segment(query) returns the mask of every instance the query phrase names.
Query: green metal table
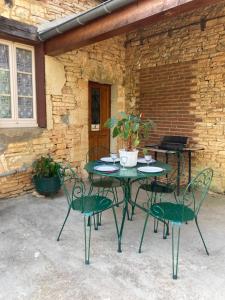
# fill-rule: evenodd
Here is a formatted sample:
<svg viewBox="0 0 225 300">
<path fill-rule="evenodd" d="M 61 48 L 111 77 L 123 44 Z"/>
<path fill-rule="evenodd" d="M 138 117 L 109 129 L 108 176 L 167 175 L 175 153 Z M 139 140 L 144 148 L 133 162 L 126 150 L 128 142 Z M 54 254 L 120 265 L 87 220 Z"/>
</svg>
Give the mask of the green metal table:
<svg viewBox="0 0 225 300">
<path fill-rule="evenodd" d="M 122 181 L 123 185 L 123 190 L 124 194 L 123 201 L 119 202 L 118 204 L 124 203 L 123 208 L 122 219 L 120 228 L 118 236 L 118 252 L 122 252 L 121 244 L 126 214 L 128 214 L 128 204 L 130 203 L 131 205 L 136 204 L 132 201 L 131 196 L 131 186 L 132 182 L 138 179 L 144 179 L 150 177 L 158 177 L 163 176 L 170 172 L 171 172 L 172 168 L 170 165 L 157 161 L 154 163 L 150 165 L 156 167 L 160 167 L 164 170 L 161 172 L 155 173 L 145 173 L 139 172 L 137 168 L 141 166 L 143 166 L 143 164 L 137 164 L 137 166 L 132 168 L 126 168 L 124 171 L 121 166 L 118 172 L 110 173 L 106 173 L 97 171 L 93 168 L 96 166 L 102 164 L 100 161 L 91 161 L 85 165 L 85 168 L 88 173 L 96 174 L 98 175 L 116 178 Z M 116 165 L 120 166 L 119 164 Z"/>
</svg>

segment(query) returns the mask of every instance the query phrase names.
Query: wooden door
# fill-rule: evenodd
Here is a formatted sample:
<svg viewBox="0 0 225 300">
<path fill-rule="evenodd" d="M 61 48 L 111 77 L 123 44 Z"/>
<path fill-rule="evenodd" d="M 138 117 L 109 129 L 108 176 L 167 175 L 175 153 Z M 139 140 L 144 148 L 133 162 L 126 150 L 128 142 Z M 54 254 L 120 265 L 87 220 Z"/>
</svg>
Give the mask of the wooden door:
<svg viewBox="0 0 225 300">
<path fill-rule="evenodd" d="M 89 150 L 91 153 L 91 149 L 98 148 L 101 150 L 97 154 L 96 152 L 89 156 L 89 160 L 100 159 L 96 156 L 102 156 L 109 155 L 109 153 L 106 149 L 110 150 L 110 130 L 104 127 L 104 124 L 110 116 L 111 110 L 110 111 L 111 105 L 111 101 L 110 97 L 111 93 L 111 89 L 110 85 L 96 83 L 94 82 L 89 82 Z M 101 148 L 105 148 L 105 150 Z"/>
</svg>

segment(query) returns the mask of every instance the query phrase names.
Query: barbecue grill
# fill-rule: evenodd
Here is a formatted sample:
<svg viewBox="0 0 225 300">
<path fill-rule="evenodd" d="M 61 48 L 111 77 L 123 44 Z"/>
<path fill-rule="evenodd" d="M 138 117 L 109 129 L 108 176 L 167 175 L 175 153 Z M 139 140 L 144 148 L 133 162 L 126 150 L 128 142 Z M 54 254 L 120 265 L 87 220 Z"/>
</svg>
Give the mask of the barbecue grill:
<svg viewBox="0 0 225 300">
<path fill-rule="evenodd" d="M 157 153 L 164 153 L 166 157 L 166 161 L 168 164 L 168 155 L 171 154 L 175 154 L 177 157 L 177 168 L 178 172 L 177 177 L 177 195 L 179 195 L 180 191 L 180 164 L 181 162 L 180 157 L 181 152 L 185 152 L 188 153 L 188 183 L 192 182 L 191 181 L 191 168 L 192 160 L 191 156 L 192 152 L 200 151 L 205 149 L 202 147 L 187 147 L 188 139 L 188 137 L 182 136 L 164 136 L 162 139 L 160 144 L 148 145 L 145 146 L 150 148 L 149 149 L 149 150 L 155 153 L 155 158 L 157 161 Z"/>
<path fill-rule="evenodd" d="M 159 149 L 174 151 L 182 151 L 186 146 L 188 141 L 188 137 L 182 136 L 164 136 L 161 141 L 161 142 L 158 146 Z"/>
<path fill-rule="evenodd" d="M 171 154 L 176 154 L 177 158 L 177 195 L 179 195 L 180 191 L 180 177 L 181 157 L 180 153 L 183 152 L 187 145 L 188 139 L 188 137 L 184 136 L 164 136 L 162 139 L 160 144 L 156 145 L 149 145 L 150 148 L 151 146 L 151 150 L 155 152 L 155 158 L 157 161 L 157 152 L 162 152 L 165 154 L 166 158 L 166 163 L 168 163 L 168 155 Z M 191 157 L 191 153 L 189 156 L 189 181 L 191 178 Z"/>
</svg>

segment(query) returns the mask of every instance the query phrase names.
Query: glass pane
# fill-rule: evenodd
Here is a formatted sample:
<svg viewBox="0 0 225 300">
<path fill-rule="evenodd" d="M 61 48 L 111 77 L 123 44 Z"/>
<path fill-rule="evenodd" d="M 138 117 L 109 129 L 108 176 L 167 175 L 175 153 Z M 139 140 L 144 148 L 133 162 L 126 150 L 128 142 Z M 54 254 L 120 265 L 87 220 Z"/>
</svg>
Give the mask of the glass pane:
<svg viewBox="0 0 225 300">
<path fill-rule="evenodd" d="M 0 70 L 0 94 L 8 94 L 9 96 L 10 92 L 10 75 L 9 71 L 6 71 Z"/>
<path fill-rule="evenodd" d="M 29 50 L 28 50 L 17 48 L 16 51 L 17 70 L 19 72 L 23 72 L 32 73 L 32 52 Z"/>
<path fill-rule="evenodd" d="M 18 100 L 18 114 L 19 118 L 33 118 L 33 99 L 31 98 L 27 98 L 19 97 Z"/>
<path fill-rule="evenodd" d="M 100 124 L 100 89 L 98 88 L 92 88 L 91 98 L 92 96 L 91 103 L 91 124 Z"/>
<path fill-rule="evenodd" d="M 9 96 L 1 96 L 0 94 L 0 118 L 11 118 L 11 97 Z"/>
<path fill-rule="evenodd" d="M 9 69 L 9 47 L 7 45 L 1 44 L 0 45 L 0 68 L 5 69 Z"/>
<path fill-rule="evenodd" d="M 18 93 L 19 96 L 32 96 L 33 94 L 32 79 L 32 75 L 29 74 L 17 73 L 17 77 Z"/>
</svg>

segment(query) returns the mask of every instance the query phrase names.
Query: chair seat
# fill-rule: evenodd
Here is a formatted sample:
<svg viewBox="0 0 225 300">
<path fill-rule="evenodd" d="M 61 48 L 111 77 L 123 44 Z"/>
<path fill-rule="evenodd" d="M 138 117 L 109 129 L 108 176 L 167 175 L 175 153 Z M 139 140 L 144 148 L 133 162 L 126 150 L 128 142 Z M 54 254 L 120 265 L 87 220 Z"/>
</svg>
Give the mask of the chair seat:
<svg viewBox="0 0 225 300">
<path fill-rule="evenodd" d="M 120 187 L 121 186 L 121 182 L 119 180 L 115 179 L 105 179 L 101 178 L 99 179 L 95 179 L 91 181 L 91 185 L 95 187 L 104 188 Z"/>
<path fill-rule="evenodd" d="M 162 203 L 153 204 L 150 209 L 150 212 L 152 216 L 162 220 L 166 220 L 177 223 L 181 223 L 192 220 L 195 218 L 195 214 L 193 210 L 185 205 L 168 202 L 160 202 Z"/>
<path fill-rule="evenodd" d="M 140 188 L 147 191 L 151 192 L 160 193 L 170 193 L 174 192 L 176 188 L 175 184 L 168 184 L 160 182 L 153 182 L 150 184 L 141 184 Z"/>
<path fill-rule="evenodd" d="M 85 214 L 90 214 L 100 212 L 107 209 L 108 208 L 113 204 L 113 201 L 110 199 L 106 197 L 97 195 L 91 195 L 89 196 L 85 196 L 78 198 L 72 202 L 72 209 L 79 211 L 80 211 Z M 83 208 L 82 206 L 83 203 Z"/>
</svg>

